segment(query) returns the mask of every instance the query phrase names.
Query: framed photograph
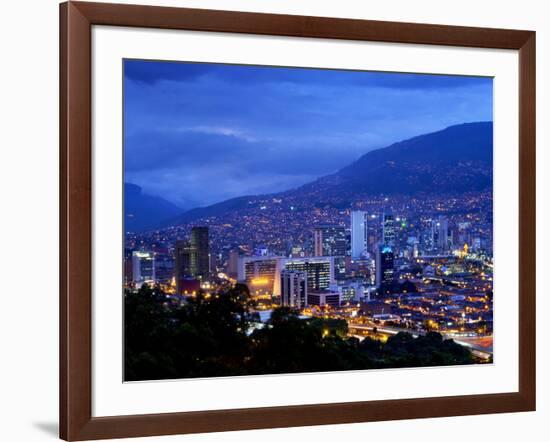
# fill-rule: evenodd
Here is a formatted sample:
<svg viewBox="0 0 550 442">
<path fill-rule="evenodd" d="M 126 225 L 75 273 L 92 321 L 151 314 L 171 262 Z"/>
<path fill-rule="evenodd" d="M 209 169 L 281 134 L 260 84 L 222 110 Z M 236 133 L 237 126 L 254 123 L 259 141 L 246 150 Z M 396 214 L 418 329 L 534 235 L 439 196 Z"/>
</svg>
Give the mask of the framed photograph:
<svg viewBox="0 0 550 442">
<path fill-rule="evenodd" d="M 525 31 L 68 1 L 60 6 L 61 281 L 60 304 L 60 438 L 84 440 L 525 411 L 535 410 L 535 32 Z"/>
</svg>

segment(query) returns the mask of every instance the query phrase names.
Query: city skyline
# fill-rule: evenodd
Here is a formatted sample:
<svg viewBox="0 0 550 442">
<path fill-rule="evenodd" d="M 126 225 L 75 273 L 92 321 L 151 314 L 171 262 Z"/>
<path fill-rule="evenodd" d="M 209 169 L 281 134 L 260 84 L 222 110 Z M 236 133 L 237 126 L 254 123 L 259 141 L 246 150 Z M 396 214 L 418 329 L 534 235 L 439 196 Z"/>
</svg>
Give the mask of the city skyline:
<svg viewBox="0 0 550 442">
<path fill-rule="evenodd" d="M 159 379 L 493 363 L 493 121 L 476 121 L 492 108 L 492 80 L 484 78 L 182 63 L 126 61 L 125 66 L 125 229 L 123 286 L 125 305 L 125 380 Z M 188 201 L 188 210 L 177 210 L 167 199 Z M 155 188 L 163 198 L 150 196 Z"/>
</svg>

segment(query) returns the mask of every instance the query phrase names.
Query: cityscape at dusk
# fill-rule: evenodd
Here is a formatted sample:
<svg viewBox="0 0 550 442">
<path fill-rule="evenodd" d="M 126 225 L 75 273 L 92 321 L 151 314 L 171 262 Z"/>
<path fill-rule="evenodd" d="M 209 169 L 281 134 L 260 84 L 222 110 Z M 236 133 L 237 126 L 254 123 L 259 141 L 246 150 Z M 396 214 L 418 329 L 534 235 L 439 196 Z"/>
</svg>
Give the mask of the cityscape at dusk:
<svg viewBox="0 0 550 442">
<path fill-rule="evenodd" d="M 493 95 L 491 78 L 131 60 L 124 60 L 125 230 L 123 286 L 125 301 L 125 381 L 201 377 L 479 364 L 493 362 Z"/>
</svg>

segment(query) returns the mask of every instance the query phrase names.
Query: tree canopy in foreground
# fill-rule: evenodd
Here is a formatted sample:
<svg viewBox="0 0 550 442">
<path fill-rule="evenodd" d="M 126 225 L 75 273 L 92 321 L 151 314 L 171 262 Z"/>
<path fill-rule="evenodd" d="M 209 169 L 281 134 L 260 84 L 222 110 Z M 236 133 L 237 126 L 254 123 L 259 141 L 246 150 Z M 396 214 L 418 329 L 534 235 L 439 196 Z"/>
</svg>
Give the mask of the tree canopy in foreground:
<svg viewBox="0 0 550 442">
<path fill-rule="evenodd" d="M 214 295 L 199 294 L 182 305 L 168 297 L 156 287 L 152 288 L 145 285 L 137 292 L 125 291 L 125 381 L 205 377 L 331 371 L 388 368 L 438 366 L 471 364 L 476 362 L 470 351 L 451 340 L 444 340 L 439 333 L 430 332 L 416 338 L 403 331 L 391 337 L 384 343 L 367 337 L 363 340 L 347 336 L 348 328 L 345 320 L 317 318 L 301 319 L 296 311 L 283 307 L 274 310 L 267 326 L 250 331 L 255 318 L 251 310 L 254 304 L 245 285 L 237 284 L 232 288 L 224 290 Z"/>
</svg>

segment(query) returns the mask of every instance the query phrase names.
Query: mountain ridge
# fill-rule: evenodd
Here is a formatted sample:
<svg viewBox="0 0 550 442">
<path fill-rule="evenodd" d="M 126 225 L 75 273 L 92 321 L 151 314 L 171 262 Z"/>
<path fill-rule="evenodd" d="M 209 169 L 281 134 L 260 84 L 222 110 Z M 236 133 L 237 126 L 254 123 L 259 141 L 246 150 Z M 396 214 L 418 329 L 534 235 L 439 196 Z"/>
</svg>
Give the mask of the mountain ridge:
<svg viewBox="0 0 550 442">
<path fill-rule="evenodd" d="M 492 185 L 493 131 L 493 122 L 475 122 L 450 126 L 442 130 L 416 136 L 366 153 L 355 161 L 332 174 L 321 177 L 314 181 L 293 189 L 272 194 L 240 196 L 211 205 L 192 209 L 173 219 L 171 225 L 184 223 L 208 216 L 218 216 L 228 211 L 249 209 L 258 205 L 258 201 L 280 197 L 293 200 L 303 199 L 320 203 L 326 200 L 352 202 L 357 198 L 380 195 L 406 195 L 438 193 L 444 194 L 461 193 L 486 190 Z"/>
<path fill-rule="evenodd" d="M 302 192 L 312 186 L 323 187 L 326 192 L 333 193 L 330 188 L 339 187 L 338 192 L 364 192 L 371 195 L 382 194 L 412 194 L 422 192 L 454 192 L 477 191 L 488 187 L 492 181 L 492 122 L 476 122 L 451 126 L 436 132 L 421 135 L 392 144 L 384 148 L 369 151 L 354 162 L 333 174 L 318 179 L 301 187 Z M 455 177 L 453 184 L 444 177 Z"/>
<path fill-rule="evenodd" d="M 181 214 L 183 209 L 160 197 L 149 195 L 143 192 L 141 187 L 135 184 L 129 183 L 124 183 L 124 231 L 138 232 L 154 228 L 164 224 L 168 220 Z"/>
</svg>

